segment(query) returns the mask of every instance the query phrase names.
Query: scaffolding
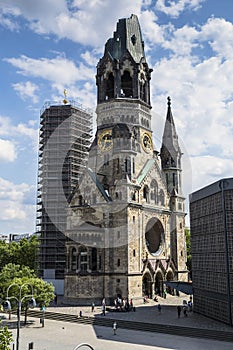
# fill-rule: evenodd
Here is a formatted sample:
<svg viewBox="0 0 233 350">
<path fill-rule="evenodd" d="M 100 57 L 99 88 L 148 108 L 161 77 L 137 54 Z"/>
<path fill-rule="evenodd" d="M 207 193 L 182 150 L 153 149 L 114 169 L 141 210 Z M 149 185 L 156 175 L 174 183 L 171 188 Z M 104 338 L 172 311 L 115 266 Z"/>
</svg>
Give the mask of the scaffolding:
<svg viewBox="0 0 233 350">
<path fill-rule="evenodd" d="M 63 279 L 66 261 L 66 256 L 65 245 L 67 238 L 64 233 L 66 229 L 67 209 L 69 199 L 79 181 L 87 162 L 89 149 L 93 135 L 93 113 L 88 109 L 83 108 L 81 104 L 71 103 L 63 105 L 49 102 L 46 102 L 41 111 L 40 120 L 38 171 L 37 206 L 37 232 L 40 238 L 40 251 L 38 256 L 39 268 L 39 276 L 45 278 L 49 270 L 50 277 L 57 279 Z"/>
</svg>

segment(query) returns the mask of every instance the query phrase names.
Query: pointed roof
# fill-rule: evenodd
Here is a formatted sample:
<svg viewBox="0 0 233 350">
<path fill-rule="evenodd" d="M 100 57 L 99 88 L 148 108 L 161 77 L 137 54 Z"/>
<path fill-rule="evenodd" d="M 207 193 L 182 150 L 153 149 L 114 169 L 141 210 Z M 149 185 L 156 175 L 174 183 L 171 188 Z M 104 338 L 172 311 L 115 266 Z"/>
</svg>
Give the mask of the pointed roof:
<svg viewBox="0 0 233 350">
<path fill-rule="evenodd" d="M 178 136 L 176 130 L 174 121 L 171 109 L 171 99 L 168 95 L 167 100 L 168 100 L 167 105 L 168 105 L 167 112 L 166 120 L 164 130 L 162 142 L 162 150 L 164 146 L 170 154 L 178 153 L 182 153 L 181 152 L 178 141 Z"/>
<path fill-rule="evenodd" d="M 109 38 L 105 46 L 105 54 L 108 53 L 112 59 L 120 60 L 125 54 L 127 50 L 129 52 L 136 63 L 140 63 L 141 59 L 144 58 L 145 60 L 144 48 L 144 44 L 138 19 L 136 15 L 132 14 L 130 18 L 124 18 L 119 20 L 117 24 L 117 29 L 114 33 L 113 38 Z"/>
</svg>

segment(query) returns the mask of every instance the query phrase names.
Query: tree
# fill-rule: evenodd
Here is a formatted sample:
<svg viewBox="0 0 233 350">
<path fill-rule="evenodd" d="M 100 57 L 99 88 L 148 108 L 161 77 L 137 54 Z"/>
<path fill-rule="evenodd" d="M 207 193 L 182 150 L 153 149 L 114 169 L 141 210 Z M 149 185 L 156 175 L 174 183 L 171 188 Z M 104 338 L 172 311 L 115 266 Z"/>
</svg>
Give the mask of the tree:
<svg viewBox="0 0 233 350">
<path fill-rule="evenodd" d="M 3 328 L 0 324 L 0 350 L 10 350 L 10 343 L 11 343 L 13 339 L 12 336 L 12 332 L 9 331 L 7 326 L 3 326 Z"/>
<path fill-rule="evenodd" d="M 10 263 L 6 265 L 5 265 L 1 271 L 0 274 L 0 298 L 4 300 L 6 297 L 6 293 L 8 286 L 12 283 L 14 279 L 19 278 L 31 278 L 35 277 L 35 274 L 33 270 L 26 266 L 20 267 L 22 266 Z"/>
<path fill-rule="evenodd" d="M 185 228 L 186 243 L 187 255 L 187 267 L 190 273 L 190 278 L 192 275 L 192 264 L 191 247 L 191 239 L 190 230 L 189 228 Z"/>
<path fill-rule="evenodd" d="M 33 269 L 37 272 L 36 260 L 36 256 L 38 252 L 39 246 L 39 241 L 37 236 L 32 236 L 29 240 L 25 238 L 21 240 L 20 239 L 19 246 L 19 260 L 16 262 L 22 266 L 27 266 L 31 269 Z"/>
<path fill-rule="evenodd" d="M 8 291 L 8 297 L 14 297 L 19 298 L 19 287 L 21 287 L 22 310 L 26 311 L 25 312 L 25 324 L 26 322 L 29 299 L 32 294 L 36 302 L 37 306 L 41 307 L 44 306 L 48 306 L 50 302 L 54 299 L 54 286 L 50 283 L 46 282 L 41 279 L 36 277 L 34 271 L 24 265 L 21 269 L 20 265 L 8 264 L 2 270 L 0 274 L 0 295 L 3 300 L 6 300 L 7 296 L 7 290 L 10 285 L 12 285 Z M 18 303 L 16 299 L 12 298 L 11 301 L 12 309 L 17 309 Z"/>
<path fill-rule="evenodd" d="M 39 247 L 39 241 L 37 237 L 38 236 L 32 236 L 29 240 L 25 238 L 20 240 L 19 242 L 14 242 L 6 243 L 5 241 L 1 241 L 0 244 L 0 272 L 4 266 L 10 263 L 17 264 L 21 266 L 28 266 L 32 269 L 36 270 L 38 268 L 35 264 L 36 259 L 35 258 L 37 254 Z"/>
</svg>

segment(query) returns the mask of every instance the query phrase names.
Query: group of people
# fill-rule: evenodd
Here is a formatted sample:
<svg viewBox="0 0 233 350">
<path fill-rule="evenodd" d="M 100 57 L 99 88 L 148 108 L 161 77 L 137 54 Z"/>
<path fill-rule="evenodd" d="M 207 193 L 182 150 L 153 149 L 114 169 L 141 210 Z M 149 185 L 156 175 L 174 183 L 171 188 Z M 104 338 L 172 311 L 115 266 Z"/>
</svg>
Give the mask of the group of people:
<svg viewBox="0 0 233 350">
<path fill-rule="evenodd" d="M 192 297 L 191 295 L 190 297 L 190 301 L 189 299 L 188 304 L 184 299 L 183 304 L 183 306 L 178 305 L 177 308 L 178 319 L 179 318 L 180 318 L 182 310 L 183 310 L 184 317 L 187 317 L 188 316 L 188 312 L 191 312 L 193 310 Z"/>
<path fill-rule="evenodd" d="M 114 307 L 115 311 L 136 311 L 134 304 L 133 306 L 133 301 L 132 299 L 128 300 L 128 298 L 124 298 L 118 297 L 114 299 Z M 101 307 L 102 315 L 105 316 L 106 312 L 106 303 L 105 298 L 103 298 L 101 303 Z M 94 312 L 95 308 L 95 304 L 93 301 L 91 304 L 91 312 Z"/>
<path fill-rule="evenodd" d="M 116 311 L 135 311 L 135 308 L 133 304 L 133 300 L 132 299 L 128 300 L 128 298 L 124 298 L 124 299 L 120 297 L 116 297 L 118 298 L 114 299 L 114 306 Z"/>
<path fill-rule="evenodd" d="M 105 298 L 103 298 L 101 303 L 101 307 L 102 315 L 104 315 L 105 317 L 106 311 L 106 303 Z M 91 312 L 94 312 L 95 310 L 95 304 L 93 301 L 91 304 Z"/>
</svg>

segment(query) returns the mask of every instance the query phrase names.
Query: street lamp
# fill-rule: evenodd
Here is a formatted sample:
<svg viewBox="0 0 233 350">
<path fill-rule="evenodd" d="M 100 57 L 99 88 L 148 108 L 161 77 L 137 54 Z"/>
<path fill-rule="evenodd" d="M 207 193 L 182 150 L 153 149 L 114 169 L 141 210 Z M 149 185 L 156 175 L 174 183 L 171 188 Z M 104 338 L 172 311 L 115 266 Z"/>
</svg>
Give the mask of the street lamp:
<svg viewBox="0 0 233 350">
<path fill-rule="evenodd" d="M 74 350 L 79 350 L 77 349 L 84 350 L 93 350 L 95 349 L 88 344 L 84 343 L 83 343 L 81 344 L 80 344 L 73 349 Z"/>
<path fill-rule="evenodd" d="M 29 307 L 33 307 L 37 305 L 33 296 L 33 288 L 31 284 L 27 283 L 22 284 L 21 286 L 15 283 L 12 283 L 7 289 L 7 296 L 6 300 L 3 305 L 3 306 L 5 310 L 11 310 L 11 306 L 10 299 L 14 299 L 16 300 L 18 304 L 17 315 L 17 329 L 16 346 L 16 350 L 19 350 L 19 339 L 20 323 L 20 319 L 22 303 L 25 298 L 31 298 L 29 302 Z M 18 296 L 10 296 L 9 298 L 9 290 L 14 286 L 18 287 Z M 31 294 L 27 295 L 26 295 L 22 297 L 22 290 L 25 285 L 26 287 L 26 285 L 30 286 L 31 290 Z"/>
</svg>

